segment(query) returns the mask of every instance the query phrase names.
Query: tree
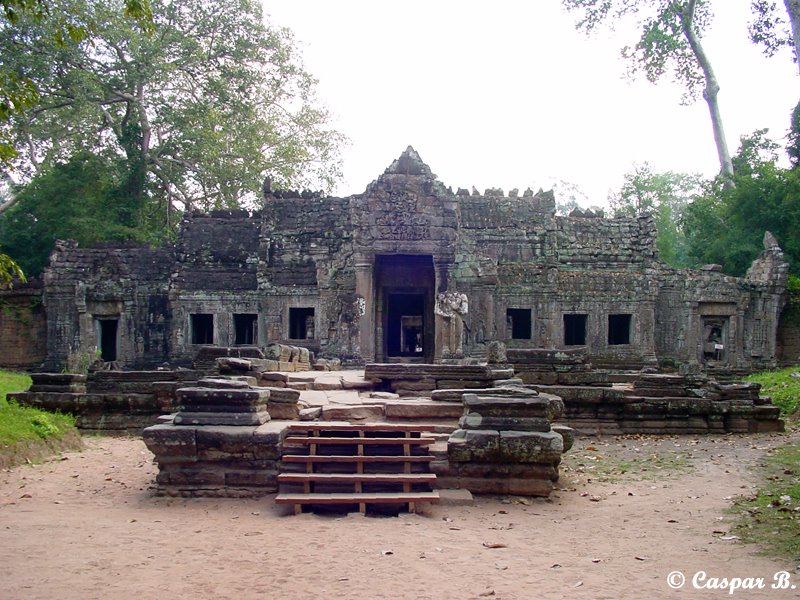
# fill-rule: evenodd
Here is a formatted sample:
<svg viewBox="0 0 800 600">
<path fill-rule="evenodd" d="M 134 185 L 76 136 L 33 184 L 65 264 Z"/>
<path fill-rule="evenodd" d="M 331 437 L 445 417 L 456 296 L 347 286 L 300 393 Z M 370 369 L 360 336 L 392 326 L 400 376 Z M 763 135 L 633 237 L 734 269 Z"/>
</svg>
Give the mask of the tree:
<svg viewBox="0 0 800 600">
<path fill-rule="evenodd" d="M 631 73 L 642 72 L 650 82 L 655 83 L 671 71 L 674 79 L 685 86 L 684 102 L 688 102 L 702 95 L 708 106 L 723 181 L 729 186 L 733 173 L 733 167 L 724 131 L 718 100 L 720 87 L 709 59 L 701 43 L 702 34 L 710 22 L 710 12 L 707 0 L 651 0 L 636 2 L 629 0 L 561 0 L 569 11 L 583 11 L 577 23 L 578 28 L 589 33 L 609 18 L 614 20 L 629 17 L 637 17 L 642 28 L 639 40 L 633 47 L 625 46 L 622 50 L 623 57 L 630 61 Z"/>
<path fill-rule="evenodd" d="M 726 272 L 735 275 L 744 275 L 751 262 L 763 249 L 762 242 L 765 230 L 772 232 L 778 240 L 785 253 L 793 275 L 800 275 L 800 240 L 796 234 L 800 229 L 800 168 L 783 169 L 776 164 L 778 146 L 766 137 L 764 129 L 744 138 L 734 158 L 735 170 L 735 186 L 728 188 L 721 185 L 718 179 L 709 183 L 703 193 L 685 209 L 684 223 L 690 254 L 698 263 L 720 263 Z"/>
<path fill-rule="evenodd" d="M 800 0 L 784 0 L 788 25 L 784 19 L 779 13 L 776 2 L 771 0 L 751 0 L 751 7 L 755 20 L 748 26 L 751 39 L 754 43 L 762 45 L 767 56 L 772 56 L 783 47 L 792 47 L 795 61 L 800 68 Z"/>
<path fill-rule="evenodd" d="M 137 226 L 125 188 L 127 169 L 124 159 L 111 155 L 98 155 L 83 151 L 64 163 L 58 163 L 46 168 L 19 192 L 14 206 L 0 215 L 0 251 L 13 255 L 25 272 L 32 276 L 38 276 L 45 267 L 56 239 L 74 239 L 84 246 L 103 240 L 119 240 L 154 241 L 149 235 L 153 228 L 146 226 Z"/>
<path fill-rule="evenodd" d="M 702 188 L 702 178 L 696 174 L 676 173 L 671 171 L 660 173 L 654 172 L 648 162 L 640 165 L 635 165 L 633 170 L 625 175 L 623 184 L 618 192 L 609 196 L 609 204 L 615 217 L 635 217 L 650 213 L 654 216 L 657 229 L 657 246 L 661 260 L 674 267 L 679 268 L 690 266 L 686 241 L 682 226 L 683 215 L 686 207 Z"/>
<path fill-rule="evenodd" d="M 21 76 L 16 71 L 0 68 L 0 125 L 7 122 L 12 114 L 19 113 L 25 108 L 34 104 L 38 98 L 38 91 L 31 80 Z M 51 15 L 49 0 L 0 0 L 3 16 L 7 22 L 6 26 L 15 26 L 24 15 L 40 20 Z M 125 0 L 123 14 L 134 21 L 146 31 L 150 31 L 152 24 L 152 12 L 149 0 Z M 55 39 L 58 43 L 69 37 L 77 41 L 85 38 L 88 31 L 93 28 L 93 23 L 81 23 L 70 20 L 70 15 L 59 15 L 60 27 L 55 29 Z M 0 162 L 7 164 L 17 155 L 10 140 L 0 137 Z"/>
<path fill-rule="evenodd" d="M 37 104 L 12 117 L 10 130 L 18 155 L 16 166 L 30 176 L 82 151 L 118 153 L 126 158 L 127 172 L 125 185 L 141 224 L 147 211 L 159 210 L 170 225 L 176 221 L 176 211 L 195 208 L 236 207 L 253 198 L 267 172 L 279 187 L 322 186 L 329 190 L 339 173 L 338 149 L 344 138 L 328 127 L 328 112 L 319 106 L 314 95 L 316 81 L 304 70 L 289 30 L 268 27 L 263 22 L 260 4 L 251 0 L 181 0 L 153 0 L 153 34 L 144 33 L 121 14 L 119 0 L 52 0 L 53 11 L 95 24 L 85 40 L 56 42 L 52 31 L 59 26 L 50 19 L 19 18 L 18 26 L 0 32 L 0 62 L 9 68 L 20 70 L 40 90 Z"/>
</svg>

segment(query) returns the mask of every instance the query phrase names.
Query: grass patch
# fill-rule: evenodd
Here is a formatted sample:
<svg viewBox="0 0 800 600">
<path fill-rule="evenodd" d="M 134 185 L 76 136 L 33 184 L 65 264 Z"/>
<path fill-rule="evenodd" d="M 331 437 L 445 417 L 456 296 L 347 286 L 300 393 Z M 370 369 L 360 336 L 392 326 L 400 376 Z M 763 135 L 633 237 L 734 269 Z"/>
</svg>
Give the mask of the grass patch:
<svg viewBox="0 0 800 600">
<path fill-rule="evenodd" d="M 5 468 L 16 465 L 40 460 L 56 452 L 68 449 L 76 449 L 80 447 L 80 437 L 75 428 L 75 418 L 69 414 L 52 413 L 34 408 L 21 406 L 15 402 L 7 400 L 6 394 L 10 392 L 23 391 L 30 386 L 31 380 L 27 374 L 0 371 L 0 467 Z"/>
<path fill-rule="evenodd" d="M 781 408 L 783 416 L 797 416 L 800 409 L 800 365 L 774 371 L 767 371 L 751 375 L 745 378 L 746 381 L 760 383 L 762 387 L 761 393 L 772 398 L 774 404 Z M 799 374 L 794 378 L 792 374 Z"/>
<path fill-rule="evenodd" d="M 731 510 L 737 517 L 733 532 L 746 542 L 762 545 L 764 554 L 790 559 L 795 561 L 800 560 L 800 443 L 795 443 L 774 450 L 764 463 L 765 483 L 754 496 L 737 498 Z"/>
<path fill-rule="evenodd" d="M 614 483 L 621 481 L 631 481 L 665 479 L 684 474 L 692 470 L 693 465 L 688 454 L 666 450 L 655 451 L 633 456 L 610 456 L 598 451 L 589 449 L 578 449 L 571 454 L 564 455 L 562 464 L 566 470 L 587 475 L 596 481 Z"/>
</svg>

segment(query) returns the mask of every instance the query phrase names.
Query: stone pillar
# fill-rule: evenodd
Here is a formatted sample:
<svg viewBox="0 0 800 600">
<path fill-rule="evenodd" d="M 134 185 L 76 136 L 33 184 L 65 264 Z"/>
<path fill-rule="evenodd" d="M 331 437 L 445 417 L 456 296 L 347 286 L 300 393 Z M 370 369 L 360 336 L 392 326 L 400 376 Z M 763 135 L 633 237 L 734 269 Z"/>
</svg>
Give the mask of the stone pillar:
<svg viewBox="0 0 800 600">
<path fill-rule="evenodd" d="M 657 359 L 655 349 L 655 303 L 647 302 L 641 304 L 639 314 L 640 323 L 639 321 L 638 331 L 643 362 L 648 365 L 657 365 Z"/>
<path fill-rule="evenodd" d="M 361 256 L 356 258 L 355 263 L 356 285 L 356 293 L 364 298 L 365 306 L 364 315 L 360 317 L 359 327 L 360 333 L 360 347 L 362 358 L 367 362 L 375 362 L 375 315 L 374 270 L 374 257 Z"/>
</svg>

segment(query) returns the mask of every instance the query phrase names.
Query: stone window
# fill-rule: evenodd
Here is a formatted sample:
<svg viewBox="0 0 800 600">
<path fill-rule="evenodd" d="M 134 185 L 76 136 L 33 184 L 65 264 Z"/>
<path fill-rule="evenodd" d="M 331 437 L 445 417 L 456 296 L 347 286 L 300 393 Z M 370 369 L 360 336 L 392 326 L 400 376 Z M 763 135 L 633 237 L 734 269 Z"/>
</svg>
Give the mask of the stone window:
<svg viewBox="0 0 800 600">
<path fill-rule="evenodd" d="M 507 334 L 507 339 L 523 339 L 530 340 L 532 331 L 532 309 L 509 308 L 506 312 Z"/>
<path fill-rule="evenodd" d="M 191 339 L 193 344 L 201 345 L 214 343 L 214 318 L 213 314 L 192 314 L 190 317 Z"/>
<path fill-rule="evenodd" d="M 610 314 L 608 317 L 608 345 L 621 345 L 630 344 L 631 334 L 631 328 L 632 314 Z"/>
<path fill-rule="evenodd" d="M 257 343 L 257 314 L 233 314 L 234 336 L 234 345 L 253 345 Z"/>
<path fill-rule="evenodd" d="M 289 308 L 289 339 L 315 339 L 314 323 L 315 310 L 312 306 L 307 308 Z"/>
<path fill-rule="evenodd" d="M 587 326 L 588 314 L 563 314 L 564 346 L 586 345 Z"/>
<path fill-rule="evenodd" d="M 98 347 L 101 360 L 108 362 L 117 361 L 118 331 L 118 319 L 114 318 L 104 318 L 102 319 L 97 319 Z"/>
</svg>

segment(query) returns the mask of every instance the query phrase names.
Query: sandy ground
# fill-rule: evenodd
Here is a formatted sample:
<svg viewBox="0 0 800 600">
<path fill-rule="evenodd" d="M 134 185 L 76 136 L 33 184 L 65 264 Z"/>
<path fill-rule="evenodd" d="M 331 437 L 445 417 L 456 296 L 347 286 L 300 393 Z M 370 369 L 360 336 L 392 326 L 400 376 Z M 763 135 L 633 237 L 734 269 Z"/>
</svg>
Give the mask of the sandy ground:
<svg viewBox="0 0 800 600">
<path fill-rule="evenodd" d="M 138 439 L 87 438 L 87 449 L 38 466 L 28 466 L 0 472 L 0 597 L 4 599 L 171 598 L 305 598 L 524 599 L 708 598 L 731 597 L 727 591 L 694 590 L 690 578 L 700 570 L 713 577 L 763 577 L 767 589 L 733 593 L 740 598 L 800 598 L 800 573 L 796 564 L 759 557 L 756 548 L 727 538 L 728 522 L 724 512 L 732 496 L 748 492 L 756 481 L 753 467 L 769 448 L 787 442 L 790 435 L 692 437 L 579 439 L 562 475 L 562 489 L 549 499 L 481 498 L 472 506 L 433 506 L 423 514 L 389 517 L 289 515 L 269 497 L 258 500 L 186 500 L 153 497 L 151 487 L 156 471 L 151 455 Z M 599 460 L 674 451 L 691 455 L 695 469 L 685 468 L 672 476 L 644 480 L 628 474 L 611 483 L 598 481 L 593 469 Z M 770 590 L 775 572 L 791 571 L 795 590 Z M 677 592 L 666 584 L 672 571 L 682 571 L 690 581 Z"/>
</svg>

